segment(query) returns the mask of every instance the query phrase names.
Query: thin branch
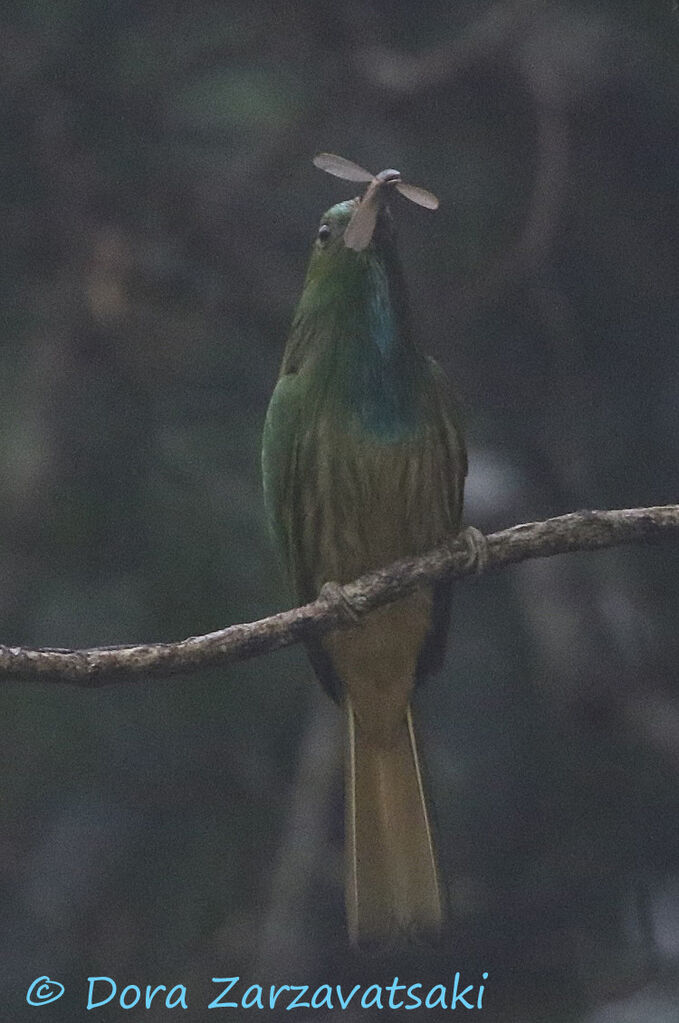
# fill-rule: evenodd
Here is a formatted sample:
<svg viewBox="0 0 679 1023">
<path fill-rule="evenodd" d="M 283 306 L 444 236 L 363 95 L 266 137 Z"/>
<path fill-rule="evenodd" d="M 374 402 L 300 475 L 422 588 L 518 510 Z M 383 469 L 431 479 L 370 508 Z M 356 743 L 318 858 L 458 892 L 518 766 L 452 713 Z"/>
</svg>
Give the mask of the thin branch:
<svg viewBox="0 0 679 1023">
<path fill-rule="evenodd" d="M 596 550 L 626 544 L 647 544 L 679 532 L 679 505 L 609 511 L 580 511 L 539 522 L 522 524 L 486 536 L 486 550 L 479 566 L 470 555 L 469 544 L 462 536 L 417 558 L 400 561 L 343 586 L 338 593 L 252 623 L 238 624 L 212 633 L 175 642 L 73 650 L 57 649 L 30 649 L 0 646 L 0 675 L 6 680 L 61 683 L 90 687 L 158 675 L 169 676 L 232 663 L 295 644 L 333 629 L 349 627 L 357 619 L 347 612 L 347 604 L 358 619 L 372 609 L 400 598 L 420 585 L 446 578 L 460 578 L 482 571 L 496 570 L 525 560 L 571 552 Z"/>
</svg>

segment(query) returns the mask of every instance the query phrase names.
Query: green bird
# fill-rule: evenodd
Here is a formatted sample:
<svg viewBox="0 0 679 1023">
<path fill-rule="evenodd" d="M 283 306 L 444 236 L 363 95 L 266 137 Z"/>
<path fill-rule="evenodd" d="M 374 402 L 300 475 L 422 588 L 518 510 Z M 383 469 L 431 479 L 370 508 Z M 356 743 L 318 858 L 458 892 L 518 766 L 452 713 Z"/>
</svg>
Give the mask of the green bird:
<svg viewBox="0 0 679 1023">
<path fill-rule="evenodd" d="M 387 200 L 396 191 L 431 209 L 439 204 L 432 194 L 403 182 L 398 171 L 386 170 L 375 177 L 343 158 L 321 153 L 313 162 L 336 176 L 369 183 L 364 197 L 338 203 L 323 215 L 312 250 L 303 291 L 296 310 L 264 428 L 262 459 L 265 509 L 298 604 L 314 600 L 326 583 L 344 583 L 400 558 L 421 554 L 459 531 L 467 463 L 461 424 L 441 368 L 418 349 L 412 333 L 406 289 Z M 414 686 L 443 661 L 450 602 L 450 583 L 422 587 L 405 598 L 371 612 L 353 627 L 332 631 L 306 646 L 323 689 L 346 709 L 346 898 L 349 933 L 354 943 L 368 944 L 437 937 L 444 923 L 444 898 L 410 708 Z"/>
</svg>

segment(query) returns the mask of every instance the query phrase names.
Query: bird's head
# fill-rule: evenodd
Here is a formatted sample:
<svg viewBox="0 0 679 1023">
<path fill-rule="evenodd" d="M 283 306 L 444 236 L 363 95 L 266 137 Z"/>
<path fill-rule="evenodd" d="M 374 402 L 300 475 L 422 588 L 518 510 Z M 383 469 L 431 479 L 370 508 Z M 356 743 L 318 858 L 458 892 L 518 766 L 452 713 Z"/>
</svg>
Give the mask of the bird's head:
<svg viewBox="0 0 679 1023">
<path fill-rule="evenodd" d="M 332 260 L 349 252 L 363 252 L 368 249 L 377 250 L 394 241 L 393 220 L 382 189 L 375 189 L 375 195 L 351 199 L 338 203 L 325 212 L 320 221 L 314 246 L 314 256 L 323 261 Z M 358 242 L 355 236 L 357 223 L 361 232 Z M 366 201 L 373 207 L 366 211 Z M 367 212 L 369 217 L 363 219 Z"/>
</svg>

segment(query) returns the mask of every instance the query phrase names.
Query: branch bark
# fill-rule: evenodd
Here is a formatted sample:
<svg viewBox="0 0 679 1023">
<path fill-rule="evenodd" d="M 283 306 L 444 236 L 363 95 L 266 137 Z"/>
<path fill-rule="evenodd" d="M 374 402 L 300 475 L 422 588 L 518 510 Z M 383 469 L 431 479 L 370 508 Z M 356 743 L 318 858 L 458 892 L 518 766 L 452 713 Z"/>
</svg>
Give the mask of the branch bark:
<svg viewBox="0 0 679 1023">
<path fill-rule="evenodd" d="M 319 597 L 316 601 L 251 623 L 234 625 L 221 630 L 175 642 L 71 650 L 47 648 L 34 649 L 0 646 L 0 677 L 7 681 L 63 683 L 86 687 L 133 681 L 150 676 L 186 674 L 210 667 L 221 666 L 286 647 L 336 628 L 347 628 L 356 622 L 347 612 L 347 603 L 358 620 L 372 609 L 400 598 L 422 584 L 499 569 L 529 559 L 579 551 L 588 551 L 628 544 L 650 544 L 679 533 L 679 504 L 654 507 L 607 511 L 580 511 L 538 522 L 521 524 L 486 536 L 486 553 L 479 567 L 470 557 L 467 542 L 459 537 L 415 559 L 402 560 L 343 586 L 337 594 Z"/>
</svg>

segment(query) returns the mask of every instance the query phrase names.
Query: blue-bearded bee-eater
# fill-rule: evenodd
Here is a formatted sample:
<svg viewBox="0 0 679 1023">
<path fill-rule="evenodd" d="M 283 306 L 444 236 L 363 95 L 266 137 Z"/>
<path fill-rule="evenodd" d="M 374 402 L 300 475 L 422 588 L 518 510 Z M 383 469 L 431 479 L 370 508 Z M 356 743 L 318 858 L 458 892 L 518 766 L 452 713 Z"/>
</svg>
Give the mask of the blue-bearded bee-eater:
<svg viewBox="0 0 679 1023">
<path fill-rule="evenodd" d="M 415 344 L 388 200 L 396 190 L 418 204 L 435 209 L 439 203 L 431 193 L 403 182 L 398 171 L 386 170 L 375 176 L 341 157 L 323 153 L 314 158 L 315 165 L 341 178 L 368 183 L 364 197 L 338 203 L 322 216 L 265 425 L 262 457 L 265 506 L 297 603 L 313 601 L 326 583 L 344 583 L 398 559 L 423 553 L 459 531 L 467 461 L 462 429 L 442 370 Z M 450 583 L 431 585 L 371 612 L 353 627 L 331 631 L 307 646 L 317 677 L 331 697 L 346 708 L 346 900 L 351 940 L 367 944 L 436 937 L 444 923 L 444 897 L 416 743 L 410 701 L 417 682 L 442 665 L 450 604 Z"/>
</svg>

